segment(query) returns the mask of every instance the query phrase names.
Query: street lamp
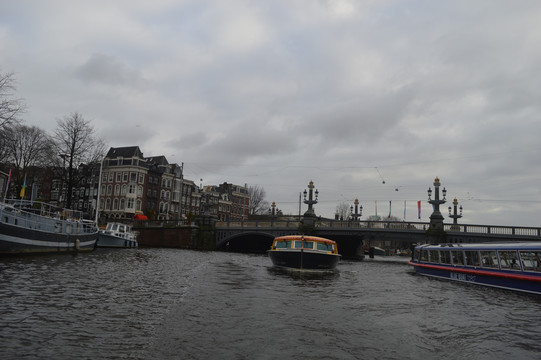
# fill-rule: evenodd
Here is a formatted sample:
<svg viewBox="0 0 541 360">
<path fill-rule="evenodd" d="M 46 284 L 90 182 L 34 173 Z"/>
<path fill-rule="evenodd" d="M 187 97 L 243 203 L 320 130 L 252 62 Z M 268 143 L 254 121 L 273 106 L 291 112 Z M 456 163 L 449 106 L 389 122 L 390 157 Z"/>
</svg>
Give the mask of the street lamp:
<svg viewBox="0 0 541 360">
<path fill-rule="evenodd" d="M 304 213 L 305 223 L 309 222 L 313 225 L 316 221 L 312 218 L 315 218 L 315 213 L 313 207 L 313 205 L 317 203 L 318 201 L 318 197 L 319 193 L 317 189 L 316 189 L 314 194 L 314 186 L 315 188 L 313 181 L 310 181 L 308 185 L 308 191 L 305 189 L 303 193 L 304 195 L 304 203 L 308 205 L 308 210 Z M 313 196 L 315 193 L 315 199 Z M 308 195 L 308 200 L 307 198 Z"/>
<path fill-rule="evenodd" d="M 273 220 L 276 216 L 276 203 L 274 202 L 273 201 L 270 209 L 269 207 L 269 214 Z"/>
<path fill-rule="evenodd" d="M 453 219 L 453 225 L 451 226 L 451 230 L 454 231 L 459 231 L 460 227 L 459 228 L 457 220 L 462 217 L 463 208 L 461 205 L 459 208 L 460 213 L 457 213 L 457 210 L 458 202 L 456 198 L 454 198 L 453 203 L 453 214 L 451 206 L 448 207 L 449 215 L 449 217 Z"/>
<path fill-rule="evenodd" d="M 434 200 L 431 199 L 432 194 L 432 190 L 430 187 L 428 190 L 428 202 L 433 205 L 434 210 L 430 217 L 430 230 L 439 230 L 443 231 L 443 216 L 440 211 L 439 206 L 447 201 L 445 200 L 447 190 L 444 187 L 442 191 L 443 198 L 440 200 L 439 195 L 440 182 L 438 177 L 436 177 L 433 184 L 434 186 Z"/>
<path fill-rule="evenodd" d="M 350 209 L 352 213 L 353 220 L 355 221 L 359 220 L 357 219 L 362 216 L 362 208 L 363 210 L 362 204 L 359 209 L 359 200 L 356 198 L 354 201 L 355 208 L 353 208 L 353 206 L 350 207 Z M 354 213 L 353 211 L 354 210 Z"/>
</svg>

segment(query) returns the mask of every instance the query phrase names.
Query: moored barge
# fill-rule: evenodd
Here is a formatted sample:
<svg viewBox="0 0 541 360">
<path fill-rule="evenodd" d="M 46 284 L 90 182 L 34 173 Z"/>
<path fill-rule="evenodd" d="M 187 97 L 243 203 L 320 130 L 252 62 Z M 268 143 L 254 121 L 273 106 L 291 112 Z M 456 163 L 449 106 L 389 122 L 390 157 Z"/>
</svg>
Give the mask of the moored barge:
<svg viewBox="0 0 541 360">
<path fill-rule="evenodd" d="M 6 200 L 0 204 L 0 254 L 37 253 L 76 251 L 92 251 L 96 243 L 98 232 L 97 227 L 93 221 L 83 219 L 81 212 L 73 210 L 59 208 L 42 202 L 21 200 Z"/>
</svg>

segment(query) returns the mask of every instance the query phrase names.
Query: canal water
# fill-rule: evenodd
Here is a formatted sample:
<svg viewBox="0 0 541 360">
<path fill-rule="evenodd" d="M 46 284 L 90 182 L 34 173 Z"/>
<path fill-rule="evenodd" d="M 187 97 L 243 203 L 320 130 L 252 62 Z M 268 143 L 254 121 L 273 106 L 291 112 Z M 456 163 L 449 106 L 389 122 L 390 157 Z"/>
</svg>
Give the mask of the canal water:
<svg viewBox="0 0 541 360">
<path fill-rule="evenodd" d="M 88 254 L 31 256 L 0 258 L 0 359 L 417 359 L 532 359 L 541 356 L 541 298 L 504 291 L 431 279 L 415 275 L 407 264 L 386 261 L 340 262 L 337 272 L 320 275 L 291 273 L 274 269 L 266 256 L 232 253 L 140 248 L 115 250 L 100 249 Z"/>
</svg>

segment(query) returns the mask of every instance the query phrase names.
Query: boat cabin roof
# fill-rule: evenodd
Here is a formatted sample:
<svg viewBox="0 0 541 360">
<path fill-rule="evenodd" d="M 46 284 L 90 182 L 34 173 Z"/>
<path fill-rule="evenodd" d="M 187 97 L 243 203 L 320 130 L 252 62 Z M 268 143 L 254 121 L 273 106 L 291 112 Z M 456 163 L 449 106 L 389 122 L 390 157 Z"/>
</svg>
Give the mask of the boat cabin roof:
<svg viewBox="0 0 541 360">
<path fill-rule="evenodd" d="M 114 222 L 110 222 L 112 223 L 107 223 L 106 228 L 108 230 L 118 231 L 123 232 L 127 232 L 131 231 L 131 226 L 126 224 Z"/>
<path fill-rule="evenodd" d="M 304 241 L 311 241 L 325 243 L 331 244 L 335 244 L 335 241 L 328 239 L 320 237 L 312 236 L 292 235 L 288 235 L 286 236 L 277 237 L 273 240 L 276 241 L 289 241 L 302 240 L 304 237 Z"/>
<path fill-rule="evenodd" d="M 416 249 L 431 250 L 541 250 L 541 242 L 521 242 L 511 243 L 475 243 L 453 244 L 432 244 L 420 245 L 416 247 Z"/>
</svg>

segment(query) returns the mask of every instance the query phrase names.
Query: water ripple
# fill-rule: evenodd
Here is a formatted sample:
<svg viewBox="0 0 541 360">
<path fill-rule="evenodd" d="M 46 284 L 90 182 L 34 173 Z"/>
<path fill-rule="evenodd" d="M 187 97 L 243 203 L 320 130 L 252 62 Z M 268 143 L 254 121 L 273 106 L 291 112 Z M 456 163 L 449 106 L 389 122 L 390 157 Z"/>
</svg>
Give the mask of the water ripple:
<svg viewBox="0 0 541 360">
<path fill-rule="evenodd" d="M 0 336 L 3 342 L 0 352 L 1 359 L 179 359 L 315 359 L 439 359 L 478 359 L 535 358 L 541 351 L 538 339 L 541 333 L 541 299 L 498 290 L 436 280 L 414 275 L 406 265 L 385 263 L 341 262 L 338 271 L 319 274 L 284 271 L 272 267 L 268 257 L 240 254 L 140 248 L 120 251 L 100 249 L 90 254 L 16 257 L 0 259 Z"/>
</svg>

